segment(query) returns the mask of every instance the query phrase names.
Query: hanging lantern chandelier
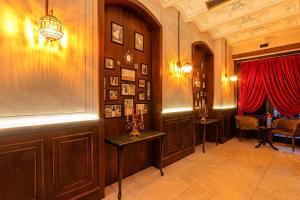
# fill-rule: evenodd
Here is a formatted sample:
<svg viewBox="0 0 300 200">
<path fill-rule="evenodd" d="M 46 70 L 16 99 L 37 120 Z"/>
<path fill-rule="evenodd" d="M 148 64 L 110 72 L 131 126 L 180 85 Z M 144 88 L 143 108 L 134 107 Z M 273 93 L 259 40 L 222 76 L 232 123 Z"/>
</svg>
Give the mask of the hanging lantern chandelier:
<svg viewBox="0 0 300 200">
<path fill-rule="evenodd" d="M 40 19 L 40 30 L 39 28 L 41 35 L 42 35 L 49 41 L 54 41 L 58 40 L 62 38 L 64 34 L 63 31 L 64 27 L 61 21 L 53 15 L 53 10 L 49 10 L 51 11 L 45 16 Z"/>
</svg>

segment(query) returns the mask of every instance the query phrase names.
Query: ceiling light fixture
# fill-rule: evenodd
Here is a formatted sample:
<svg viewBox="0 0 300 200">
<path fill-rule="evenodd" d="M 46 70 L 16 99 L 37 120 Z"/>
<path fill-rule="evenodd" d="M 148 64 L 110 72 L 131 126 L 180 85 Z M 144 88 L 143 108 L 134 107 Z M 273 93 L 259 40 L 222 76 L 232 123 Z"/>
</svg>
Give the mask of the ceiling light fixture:
<svg viewBox="0 0 300 200">
<path fill-rule="evenodd" d="M 62 38 L 64 34 L 63 31 L 64 27 L 61 21 L 53 15 L 53 10 L 51 9 L 48 13 L 48 0 L 46 2 L 46 16 L 42 17 L 39 24 L 40 25 L 40 29 L 39 30 L 41 34 L 42 35 L 49 41 L 54 41 L 58 40 Z"/>
<path fill-rule="evenodd" d="M 187 60 L 183 61 L 180 60 L 180 13 L 178 10 L 178 57 L 176 65 L 179 72 L 180 73 L 182 72 L 187 73 L 191 73 L 192 71 L 192 66 Z"/>
</svg>

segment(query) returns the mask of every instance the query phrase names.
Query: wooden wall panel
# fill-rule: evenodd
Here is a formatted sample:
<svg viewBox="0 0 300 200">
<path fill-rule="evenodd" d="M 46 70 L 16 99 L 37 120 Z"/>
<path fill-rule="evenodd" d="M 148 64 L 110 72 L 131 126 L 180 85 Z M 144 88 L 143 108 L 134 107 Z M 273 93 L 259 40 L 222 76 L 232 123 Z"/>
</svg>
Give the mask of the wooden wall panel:
<svg viewBox="0 0 300 200">
<path fill-rule="evenodd" d="M 42 168 L 43 158 L 42 149 L 43 143 L 40 139 L 40 141 L 30 141 L 22 143 L 13 144 L 9 144 L 0 146 L 0 189 L 1 199 L 12 199 L 16 200 L 31 199 L 43 199 L 44 192 L 43 183 L 43 175 Z"/>
<path fill-rule="evenodd" d="M 22 128 L 6 130 L 0 130 L 0 189 L 1 199 L 21 199 L 61 199 L 99 199 L 104 197 L 104 178 L 98 178 L 103 176 L 99 173 L 104 164 L 100 162 L 100 158 L 104 156 L 104 152 L 100 151 L 99 142 L 99 134 L 98 121 L 93 122 L 82 122 L 45 126 L 30 128 Z"/>
<path fill-rule="evenodd" d="M 164 153 L 163 161 L 163 165 L 165 166 L 174 162 L 194 152 L 194 130 L 193 125 L 194 123 L 193 112 L 185 112 L 181 113 L 171 113 L 163 115 L 163 123 L 164 131 L 166 134 Z"/>
<path fill-rule="evenodd" d="M 83 188 L 87 188 L 91 186 L 97 182 L 98 178 L 92 176 L 96 174 L 97 166 L 97 162 L 98 158 L 95 155 L 95 149 L 93 148 L 97 146 L 97 141 L 95 141 L 95 134 L 92 132 L 83 132 L 83 133 L 65 136 L 57 137 L 53 137 L 53 152 L 54 182 L 54 186 L 55 198 L 58 198 L 64 195 L 75 191 Z"/>
</svg>

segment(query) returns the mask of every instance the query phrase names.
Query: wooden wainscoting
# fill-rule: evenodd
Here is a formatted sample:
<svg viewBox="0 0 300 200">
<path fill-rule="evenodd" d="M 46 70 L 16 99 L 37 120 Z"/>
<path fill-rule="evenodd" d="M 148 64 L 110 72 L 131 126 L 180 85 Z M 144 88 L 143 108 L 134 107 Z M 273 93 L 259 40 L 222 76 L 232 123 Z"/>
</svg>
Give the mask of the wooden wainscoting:
<svg viewBox="0 0 300 200">
<path fill-rule="evenodd" d="M 225 142 L 233 137 L 234 137 L 235 133 L 236 126 L 235 125 L 235 116 L 237 112 L 235 107 L 232 109 L 222 109 L 213 110 L 213 117 L 220 120 L 219 127 L 219 141 L 220 143 L 224 143 Z M 207 138 L 211 140 L 211 141 L 215 141 L 215 138 Z"/>
<path fill-rule="evenodd" d="M 61 125 L 44 126 L 35 128 L 25 128 L 16 130 L 0 131 L 0 189 L 1 199 L 96 199 L 101 199 L 104 195 L 104 174 L 99 173 L 104 166 L 103 160 L 104 154 L 100 150 L 99 146 L 103 145 L 99 136 L 98 122 L 83 122 L 81 123 L 72 123 Z"/>
<path fill-rule="evenodd" d="M 163 115 L 163 129 L 166 135 L 164 150 L 163 167 L 170 164 L 194 152 L 195 151 L 194 146 L 194 130 L 193 126 L 194 122 L 193 116 L 193 112 L 185 112 L 181 113 L 171 113 Z"/>
</svg>

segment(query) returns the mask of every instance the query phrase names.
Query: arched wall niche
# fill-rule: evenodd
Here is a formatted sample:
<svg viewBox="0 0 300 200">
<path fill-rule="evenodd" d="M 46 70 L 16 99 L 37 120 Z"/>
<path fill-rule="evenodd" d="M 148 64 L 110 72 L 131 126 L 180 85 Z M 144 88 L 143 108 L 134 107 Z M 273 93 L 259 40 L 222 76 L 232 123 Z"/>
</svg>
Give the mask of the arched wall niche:
<svg viewBox="0 0 300 200">
<path fill-rule="evenodd" d="M 126 133 L 125 124 L 126 116 L 124 116 L 124 98 L 134 99 L 134 106 L 138 103 L 145 103 L 149 105 L 149 111 L 148 115 L 144 115 L 146 129 L 162 131 L 162 81 L 161 73 L 162 59 L 162 27 L 160 23 L 151 12 L 143 4 L 136 0 L 106 0 L 104 7 L 104 20 L 101 22 L 103 30 L 103 44 L 100 43 L 100 48 L 104 51 L 100 55 L 100 81 L 99 85 L 100 101 L 100 114 L 105 138 Z M 133 145 L 124 152 L 124 177 L 128 176 L 146 168 L 158 161 L 158 156 L 152 153 L 159 149 L 158 143 L 153 142 Z M 105 145 L 105 162 L 106 185 L 110 184 L 117 181 L 117 155 L 113 146 Z M 124 42 L 122 45 L 112 42 L 111 37 L 111 25 L 112 21 L 124 27 Z M 138 87 L 138 79 L 144 79 L 151 84 L 151 92 L 150 99 L 146 101 L 139 100 L 138 94 L 145 90 Z M 105 118 L 105 105 L 118 104 L 122 106 L 122 116 L 118 118 Z M 125 96 L 121 95 L 121 83 L 128 84 L 136 84 L 136 96 Z M 134 82 L 130 82 L 122 80 L 121 75 L 121 68 L 136 70 L 136 77 Z M 134 32 L 142 33 L 144 36 L 144 51 L 139 51 L 134 48 Z M 106 93 L 106 101 L 104 97 L 104 76 L 106 80 L 106 90 L 115 89 L 119 91 L 119 96 L 118 100 L 112 101 L 108 100 L 109 96 Z M 115 61 L 115 70 L 105 69 L 104 64 L 105 58 L 113 58 Z M 113 88 L 109 86 L 109 76 L 119 76 L 119 86 Z M 126 64 L 123 54 L 129 50 L 134 60 L 132 64 Z M 148 75 L 141 75 L 141 63 L 148 64 Z M 120 66 L 116 63 L 120 60 Z M 134 66 L 138 64 L 138 69 Z"/>
</svg>

